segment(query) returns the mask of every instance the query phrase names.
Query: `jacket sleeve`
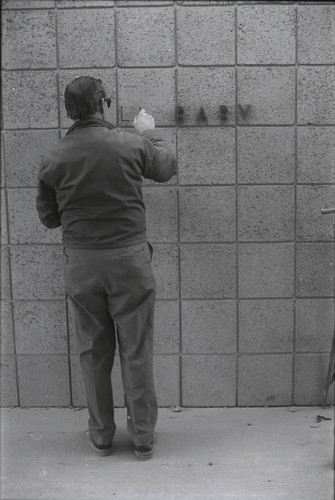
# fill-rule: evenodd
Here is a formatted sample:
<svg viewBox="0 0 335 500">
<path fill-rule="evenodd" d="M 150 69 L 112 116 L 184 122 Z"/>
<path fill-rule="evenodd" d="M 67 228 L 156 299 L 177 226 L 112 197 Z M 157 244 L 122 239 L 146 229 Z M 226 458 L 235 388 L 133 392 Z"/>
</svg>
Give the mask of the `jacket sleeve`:
<svg viewBox="0 0 335 500">
<path fill-rule="evenodd" d="M 38 213 L 39 218 L 44 225 L 48 228 L 51 229 L 59 227 L 61 224 L 61 220 L 60 215 L 58 211 L 58 206 L 56 198 L 56 194 L 54 190 L 42 179 L 40 174 L 38 181 L 38 192 L 36 200 L 36 206 Z"/>
<path fill-rule="evenodd" d="M 159 182 L 167 182 L 171 177 L 177 173 L 177 162 L 175 157 L 166 145 L 166 144 L 162 138 L 158 136 L 157 132 L 153 130 L 145 130 L 142 134 L 145 146 L 145 162 L 143 174 L 143 177 Z"/>
</svg>

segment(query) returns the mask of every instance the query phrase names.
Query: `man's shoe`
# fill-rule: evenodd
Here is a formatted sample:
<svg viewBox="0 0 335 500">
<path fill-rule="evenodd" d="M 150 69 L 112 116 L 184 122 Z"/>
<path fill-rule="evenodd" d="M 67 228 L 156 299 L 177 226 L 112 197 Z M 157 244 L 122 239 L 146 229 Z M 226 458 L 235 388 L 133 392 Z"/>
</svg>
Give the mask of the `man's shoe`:
<svg viewBox="0 0 335 500">
<path fill-rule="evenodd" d="M 137 446 L 135 444 L 134 452 L 137 457 L 141 459 L 148 459 L 152 457 L 155 448 L 157 443 L 157 435 L 154 431 L 152 441 L 149 445 L 145 445 Z"/>
<path fill-rule="evenodd" d="M 112 445 L 97 445 L 92 439 L 88 430 L 84 432 L 85 441 L 96 454 L 97 455 L 103 457 L 111 455 L 112 451 Z"/>
</svg>

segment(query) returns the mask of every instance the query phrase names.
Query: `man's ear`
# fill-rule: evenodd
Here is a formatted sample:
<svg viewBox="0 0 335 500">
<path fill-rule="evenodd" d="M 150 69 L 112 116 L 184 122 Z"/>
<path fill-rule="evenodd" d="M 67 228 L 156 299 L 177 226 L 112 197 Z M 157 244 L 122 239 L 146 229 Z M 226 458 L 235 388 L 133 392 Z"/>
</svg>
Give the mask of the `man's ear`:
<svg viewBox="0 0 335 500">
<path fill-rule="evenodd" d="M 102 114 L 103 116 L 104 114 L 104 98 L 102 98 L 98 105 L 98 112 Z"/>
</svg>

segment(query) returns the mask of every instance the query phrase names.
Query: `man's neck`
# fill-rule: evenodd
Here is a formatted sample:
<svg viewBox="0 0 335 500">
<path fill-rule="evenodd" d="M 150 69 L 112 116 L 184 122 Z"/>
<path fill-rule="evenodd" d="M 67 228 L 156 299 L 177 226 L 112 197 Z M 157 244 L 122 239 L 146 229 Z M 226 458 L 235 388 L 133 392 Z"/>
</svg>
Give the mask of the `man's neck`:
<svg viewBox="0 0 335 500">
<path fill-rule="evenodd" d="M 104 115 L 102 113 L 98 112 L 95 113 L 88 118 L 97 118 L 103 120 L 104 120 Z"/>
</svg>

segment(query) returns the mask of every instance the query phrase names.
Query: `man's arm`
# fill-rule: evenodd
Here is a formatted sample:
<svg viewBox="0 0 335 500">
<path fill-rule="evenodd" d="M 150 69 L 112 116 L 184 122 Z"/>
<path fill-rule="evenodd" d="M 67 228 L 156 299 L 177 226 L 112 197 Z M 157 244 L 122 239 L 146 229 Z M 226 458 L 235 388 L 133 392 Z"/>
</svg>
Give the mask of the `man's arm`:
<svg viewBox="0 0 335 500">
<path fill-rule="evenodd" d="M 39 179 L 38 184 L 38 194 L 36 200 L 36 206 L 40 220 L 47 228 L 51 229 L 59 227 L 61 224 L 61 220 L 60 215 L 58 211 L 58 205 L 56 199 L 56 194 L 54 190 L 47 184 L 41 179 Z"/>
<path fill-rule="evenodd" d="M 144 139 L 146 154 L 146 158 L 143 176 L 146 178 L 154 180 L 157 182 L 167 182 L 177 171 L 177 162 L 175 157 L 171 151 L 166 146 L 162 138 L 153 130 L 146 130 L 141 134 Z"/>
<path fill-rule="evenodd" d="M 177 173 L 177 162 L 175 157 L 166 145 L 162 138 L 155 131 L 155 122 L 154 118 L 146 113 L 144 109 L 141 109 L 139 113 L 135 118 L 133 124 L 136 129 L 140 132 L 143 138 L 145 147 L 145 163 L 143 173 L 143 177 L 154 180 L 158 182 L 167 182 L 171 177 Z"/>
</svg>

